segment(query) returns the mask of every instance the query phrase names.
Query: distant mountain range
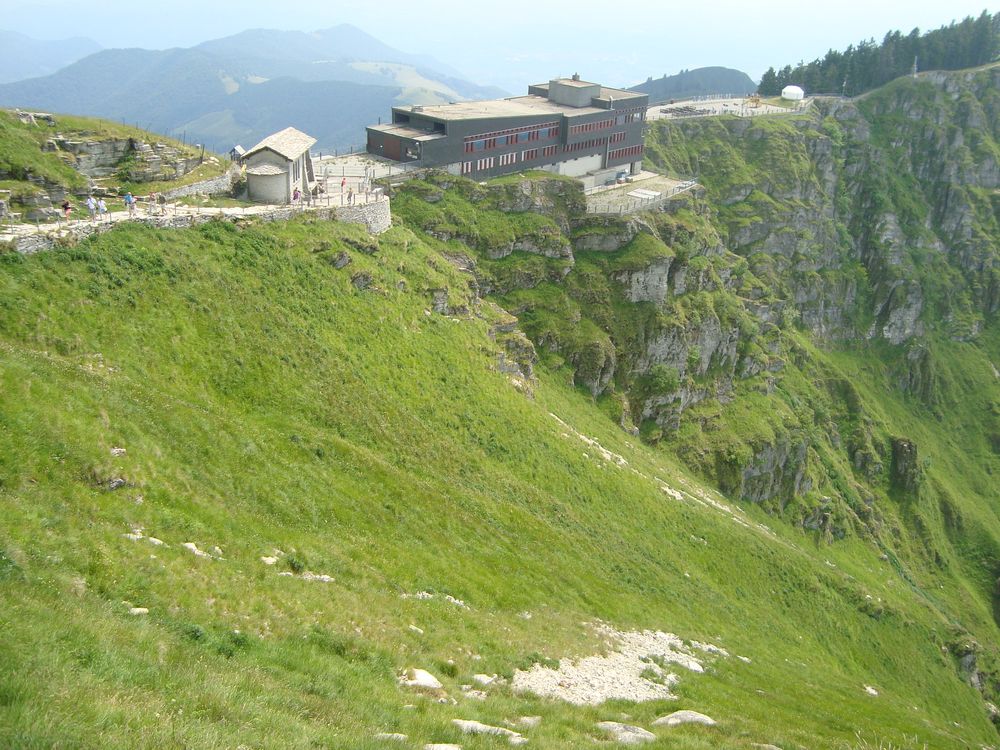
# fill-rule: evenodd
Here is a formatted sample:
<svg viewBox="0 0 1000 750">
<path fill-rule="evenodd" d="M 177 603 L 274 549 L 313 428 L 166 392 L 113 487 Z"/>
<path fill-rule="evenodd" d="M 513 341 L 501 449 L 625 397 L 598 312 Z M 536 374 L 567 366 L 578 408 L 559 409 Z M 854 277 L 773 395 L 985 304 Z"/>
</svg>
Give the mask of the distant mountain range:
<svg viewBox="0 0 1000 750">
<path fill-rule="evenodd" d="M 87 38 L 74 38 L 58 40 L 38 40 L 13 31 L 0 30 L 0 83 L 6 83 L 48 75 L 82 58 L 99 51 L 102 47 L 96 42 Z"/>
<path fill-rule="evenodd" d="M 388 117 L 391 105 L 440 103 L 465 99 L 504 96 L 505 92 L 464 81 L 459 73 L 428 56 L 408 54 L 394 49 L 356 28 L 347 24 L 312 33 L 265 30 L 252 30 L 192 47 L 166 50 L 122 49 L 103 50 L 70 64 L 53 75 L 0 85 L 0 105 L 106 117 L 205 144 L 223 152 L 238 142 L 248 147 L 274 130 L 293 125 L 317 137 L 317 150 L 357 145 L 364 141 L 364 126 Z"/>
<path fill-rule="evenodd" d="M 630 90 L 648 94 L 652 103 L 686 99 L 701 96 L 723 94 L 731 94 L 735 96 L 742 96 L 755 92 L 758 86 L 745 72 L 723 67 L 704 67 L 691 70 L 684 70 L 677 74 L 656 79 L 649 78 L 645 83 L 631 87 Z"/>
</svg>

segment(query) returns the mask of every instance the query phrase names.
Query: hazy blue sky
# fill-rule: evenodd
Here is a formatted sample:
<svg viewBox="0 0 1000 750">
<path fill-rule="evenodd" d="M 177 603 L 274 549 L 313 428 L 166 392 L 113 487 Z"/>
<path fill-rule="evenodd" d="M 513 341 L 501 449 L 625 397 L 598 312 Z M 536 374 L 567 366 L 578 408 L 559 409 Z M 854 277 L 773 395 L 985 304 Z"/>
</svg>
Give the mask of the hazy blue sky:
<svg viewBox="0 0 1000 750">
<path fill-rule="evenodd" d="M 628 85 L 685 68 L 716 64 L 742 69 L 756 79 L 769 66 L 808 60 L 868 37 L 880 38 L 889 29 L 934 28 L 965 16 L 996 9 L 976 0 L 883 0 L 832 0 L 825 2 L 706 0 L 680 3 L 672 0 L 558 0 L 485 2 L 449 0 L 295 0 L 241 0 L 237 3 L 185 0 L 152 3 L 145 0 L 0 0 L 0 26 L 39 38 L 87 35 L 106 47 L 137 46 L 152 48 L 187 46 L 250 28 L 276 28 L 309 31 L 348 22 L 403 51 L 428 53 L 462 71 L 470 79 L 518 93 L 529 83 L 575 72 L 610 85 Z"/>
</svg>

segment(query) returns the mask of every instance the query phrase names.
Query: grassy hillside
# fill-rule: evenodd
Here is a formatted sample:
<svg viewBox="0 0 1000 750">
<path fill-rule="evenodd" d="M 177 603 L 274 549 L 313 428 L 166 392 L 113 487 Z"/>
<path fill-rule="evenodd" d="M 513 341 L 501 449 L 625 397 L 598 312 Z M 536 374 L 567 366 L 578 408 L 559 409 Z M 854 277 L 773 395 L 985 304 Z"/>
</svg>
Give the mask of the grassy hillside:
<svg viewBox="0 0 1000 750">
<path fill-rule="evenodd" d="M 165 190 L 222 175 L 229 165 L 210 153 L 203 154 L 201 148 L 132 126 L 95 118 L 58 114 L 52 116 L 52 123 L 40 118 L 34 123 L 24 122 L 12 111 L 0 110 L 0 190 L 9 191 L 15 211 L 22 212 L 21 220 L 30 220 L 25 210 L 58 204 L 65 194 L 85 195 L 91 186 L 103 188 L 120 197 L 129 189 L 139 193 Z M 123 154 L 118 162 L 109 165 L 113 170 L 109 176 L 89 178 L 79 170 L 79 155 L 70 150 L 53 145 L 58 141 L 85 144 L 84 153 L 114 142 L 124 144 L 117 152 Z M 144 175 L 142 157 L 136 155 L 134 144 L 164 144 L 171 151 L 175 160 L 186 160 L 196 166 L 181 177 L 174 177 L 173 162 L 164 163 L 152 175 L 158 181 L 138 180 Z M 116 199 L 109 202 L 115 210 L 124 205 Z M 196 163 L 204 155 L 204 161 Z"/>
<path fill-rule="evenodd" d="M 785 748 L 988 746 L 997 740 L 978 695 L 957 670 L 963 597 L 945 571 L 940 592 L 908 572 L 915 560 L 880 559 L 880 549 L 855 537 L 829 546 L 748 506 L 745 525 L 698 498 L 717 498 L 668 457 L 619 430 L 556 362 L 542 370 L 532 396 L 524 395 L 497 367 L 498 348 L 488 331 L 499 314 L 472 302 L 468 280 L 441 253 L 455 250 L 401 225 L 380 238 L 376 252 L 359 228 L 306 220 L 237 230 L 222 223 L 179 232 L 123 227 L 79 246 L 30 257 L 0 255 L 0 630 L 0 745 L 12 747 L 383 747 L 376 731 L 404 732 L 409 746 L 452 741 L 471 749 L 501 746 L 497 739 L 460 737 L 451 718 L 478 719 L 493 724 L 525 715 L 542 716 L 541 726 L 525 731 L 533 747 L 577 747 L 603 736 L 593 723 L 627 714 L 639 725 L 681 707 L 710 713 L 720 726 L 659 729 L 654 748 L 744 748 L 767 742 Z M 706 674 L 683 674 L 678 701 L 577 707 L 490 687 L 485 702 L 464 697 L 459 687 L 477 673 L 507 675 L 534 662 L 596 653 L 600 641 L 585 623 L 600 619 L 623 629 L 659 628 L 726 648 L 733 656 L 712 659 Z M 397 687 L 396 674 L 407 667 L 425 667 L 441 678 L 454 704 Z M 825 360 L 864 389 L 880 385 L 868 356 L 843 352 Z M 480 315 L 450 316 L 429 312 L 431 294 L 445 288 L 452 306 L 472 305 Z M 906 402 L 878 391 L 887 419 L 914 419 Z M 983 365 L 960 376 L 982 390 L 993 376 Z M 623 456 L 626 466 L 608 460 L 580 434 Z M 340 271 L 330 261 L 342 251 L 353 261 Z M 332 576 L 332 582 L 303 579 L 303 572 Z M 187 541 L 220 559 L 195 556 Z M 425 590 L 432 599 L 402 598 Z"/>
</svg>

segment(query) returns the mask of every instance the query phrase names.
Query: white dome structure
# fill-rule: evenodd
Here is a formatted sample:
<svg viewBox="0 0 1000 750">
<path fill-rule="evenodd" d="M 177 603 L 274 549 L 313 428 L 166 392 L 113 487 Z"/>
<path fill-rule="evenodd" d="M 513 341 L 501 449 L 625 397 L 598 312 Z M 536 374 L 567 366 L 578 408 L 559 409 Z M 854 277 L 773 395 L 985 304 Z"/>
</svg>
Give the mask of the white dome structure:
<svg viewBox="0 0 1000 750">
<path fill-rule="evenodd" d="M 781 94 L 781 98 L 793 101 L 802 101 L 805 95 L 803 88 L 796 85 L 788 85 L 783 88 Z"/>
</svg>

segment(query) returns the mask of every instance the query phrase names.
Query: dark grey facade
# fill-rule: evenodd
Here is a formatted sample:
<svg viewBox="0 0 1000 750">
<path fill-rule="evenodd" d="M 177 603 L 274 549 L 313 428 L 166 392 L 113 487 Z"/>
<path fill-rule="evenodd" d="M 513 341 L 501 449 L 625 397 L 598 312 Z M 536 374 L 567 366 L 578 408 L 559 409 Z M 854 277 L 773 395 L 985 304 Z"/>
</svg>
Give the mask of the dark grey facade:
<svg viewBox="0 0 1000 750">
<path fill-rule="evenodd" d="M 649 96 L 582 81 L 577 77 L 530 86 L 527 96 L 498 100 L 427 106 L 393 107 L 391 124 L 368 127 L 367 151 L 399 162 L 418 162 L 422 166 L 442 168 L 479 179 L 531 169 L 540 169 L 577 176 L 608 170 L 638 171 L 642 159 L 643 129 Z"/>
</svg>

